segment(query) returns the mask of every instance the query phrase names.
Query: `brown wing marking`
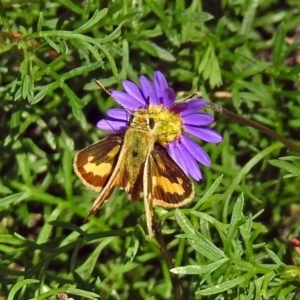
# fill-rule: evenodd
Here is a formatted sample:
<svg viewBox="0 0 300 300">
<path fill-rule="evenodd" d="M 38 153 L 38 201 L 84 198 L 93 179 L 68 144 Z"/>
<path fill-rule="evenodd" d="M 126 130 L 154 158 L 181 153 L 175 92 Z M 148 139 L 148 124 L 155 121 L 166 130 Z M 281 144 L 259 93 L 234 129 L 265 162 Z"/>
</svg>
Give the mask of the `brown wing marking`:
<svg viewBox="0 0 300 300">
<path fill-rule="evenodd" d="M 123 139 L 123 135 L 111 135 L 96 143 L 84 149 L 77 153 L 74 160 L 74 170 L 77 175 L 85 185 L 96 191 L 101 191 L 102 189 L 107 183 L 117 163 L 118 158 L 120 153 Z"/>
</svg>

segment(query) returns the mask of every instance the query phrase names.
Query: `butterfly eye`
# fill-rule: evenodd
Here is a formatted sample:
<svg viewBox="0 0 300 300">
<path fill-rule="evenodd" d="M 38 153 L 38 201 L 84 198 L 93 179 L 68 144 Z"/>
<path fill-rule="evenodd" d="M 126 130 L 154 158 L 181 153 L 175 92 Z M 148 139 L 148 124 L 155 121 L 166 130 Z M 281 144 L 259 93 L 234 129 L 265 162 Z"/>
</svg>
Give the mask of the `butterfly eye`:
<svg viewBox="0 0 300 300">
<path fill-rule="evenodd" d="M 132 114 L 129 119 L 129 126 L 133 123 L 134 117 Z"/>
<path fill-rule="evenodd" d="M 149 125 L 150 129 L 153 129 L 155 125 L 155 122 L 153 118 L 149 118 Z"/>
</svg>

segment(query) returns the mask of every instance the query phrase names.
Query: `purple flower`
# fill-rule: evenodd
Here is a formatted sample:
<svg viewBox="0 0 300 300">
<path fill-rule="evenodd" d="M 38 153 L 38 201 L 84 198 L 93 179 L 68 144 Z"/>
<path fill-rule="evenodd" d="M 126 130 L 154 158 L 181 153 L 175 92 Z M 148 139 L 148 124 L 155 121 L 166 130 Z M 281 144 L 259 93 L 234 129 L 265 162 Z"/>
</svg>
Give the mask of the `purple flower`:
<svg viewBox="0 0 300 300">
<path fill-rule="evenodd" d="M 205 107 L 206 103 L 203 99 L 192 99 L 187 102 L 183 102 L 175 103 L 175 93 L 169 86 L 164 76 L 160 71 L 156 71 L 152 82 L 144 76 L 139 77 L 140 86 L 130 81 L 126 80 L 122 83 L 125 91 L 112 91 L 112 97 L 125 109 L 119 108 L 114 108 L 107 111 L 108 118 L 99 121 L 97 127 L 103 130 L 114 132 L 124 132 L 128 129 L 130 116 L 135 114 L 136 111 L 146 112 L 151 115 L 157 125 L 157 138 L 156 142 L 164 146 L 170 155 L 174 160 L 185 172 L 196 180 L 200 180 L 202 176 L 198 163 L 208 167 L 211 165 L 210 158 L 200 145 L 199 145 L 189 136 L 193 136 L 207 142 L 214 143 L 218 143 L 222 141 L 222 137 L 215 131 L 207 127 L 215 120 L 212 115 L 198 111 Z"/>
</svg>

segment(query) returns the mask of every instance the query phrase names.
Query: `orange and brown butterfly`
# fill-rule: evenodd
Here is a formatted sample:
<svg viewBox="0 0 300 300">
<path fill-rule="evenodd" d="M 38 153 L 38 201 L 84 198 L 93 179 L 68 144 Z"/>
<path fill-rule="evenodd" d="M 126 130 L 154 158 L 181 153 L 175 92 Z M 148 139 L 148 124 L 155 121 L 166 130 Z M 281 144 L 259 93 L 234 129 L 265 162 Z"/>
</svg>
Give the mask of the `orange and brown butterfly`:
<svg viewBox="0 0 300 300">
<path fill-rule="evenodd" d="M 98 122 L 98 127 L 111 133 L 108 137 L 82 150 L 74 158 L 74 170 L 83 183 L 96 191 L 100 192 L 91 209 L 89 216 L 94 215 L 111 195 L 115 187 L 125 190 L 133 201 L 143 198 L 145 208 L 148 232 L 153 237 L 152 221 L 154 205 L 170 208 L 179 207 L 191 201 L 194 196 L 194 186 L 188 175 L 199 181 L 202 177 L 198 162 L 206 166 L 210 166 L 211 162 L 205 151 L 187 135 L 192 135 L 205 141 L 215 143 L 221 142 L 222 138 L 218 133 L 208 127 L 213 121 L 213 116 L 206 113 L 198 113 L 205 105 L 205 101 L 201 99 L 192 99 L 187 102 L 175 103 L 175 93 L 168 85 L 166 80 L 161 72 L 156 71 L 152 82 L 144 76 L 140 76 L 140 87 L 128 80 L 123 81 L 124 91 L 112 91 L 111 96 L 124 108 L 112 108 L 107 113 L 108 117 Z"/>
</svg>

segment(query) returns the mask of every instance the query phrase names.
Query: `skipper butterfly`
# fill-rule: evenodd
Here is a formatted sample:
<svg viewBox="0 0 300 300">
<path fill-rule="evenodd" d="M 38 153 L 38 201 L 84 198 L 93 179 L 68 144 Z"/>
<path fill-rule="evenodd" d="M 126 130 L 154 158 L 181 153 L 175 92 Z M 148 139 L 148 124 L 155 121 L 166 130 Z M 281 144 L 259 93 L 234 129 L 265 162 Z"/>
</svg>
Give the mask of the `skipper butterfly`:
<svg viewBox="0 0 300 300">
<path fill-rule="evenodd" d="M 150 236 L 153 236 L 152 222 L 153 214 L 153 206 L 157 205 L 162 207 L 173 208 L 181 206 L 191 201 L 194 195 L 194 187 L 191 180 L 170 156 L 164 147 L 157 143 L 157 132 L 156 130 L 157 124 L 151 114 L 143 111 L 136 110 L 132 115 L 129 123 L 129 127 L 124 134 L 113 134 L 94 144 L 82 150 L 75 156 L 74 165 L 74 170 L 83 183 L 94 190 L 100 192 L 91 209 L 88 216 L 94 215 L 111 195 L 115 187 L 125 190 L 133 201 L 143 198 L 144 202 L 148 232 Z"/>
</svg>

